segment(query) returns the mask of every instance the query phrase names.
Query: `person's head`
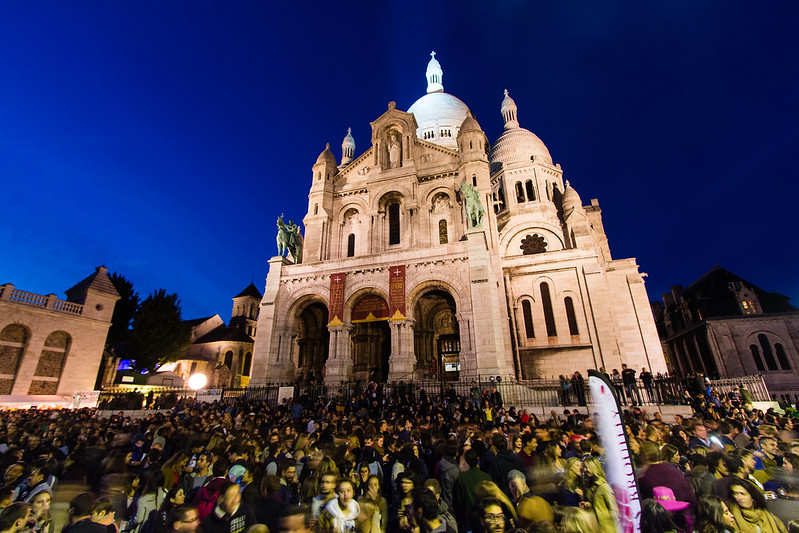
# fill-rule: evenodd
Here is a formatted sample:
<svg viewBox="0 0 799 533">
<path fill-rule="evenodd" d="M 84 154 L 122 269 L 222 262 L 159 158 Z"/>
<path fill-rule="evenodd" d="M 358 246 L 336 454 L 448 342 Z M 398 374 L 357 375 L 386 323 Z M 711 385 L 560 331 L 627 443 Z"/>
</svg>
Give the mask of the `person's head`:
<svg viewBox="0 0 799 533">
<path fill-rule="evenodd" d="M 192 533 L 197 530 L 200 522 L 196 508 L 189 505 L 179 505 L 171 510 L 167 516 L 166 523 L 167 531 L 177 533 Z"/>
<path fill-rule="evenodd" d="M 285 507 L 281 516 L 278 522 L 278 529 L 279 533 L 311 533 L 311 509 L 306 505 L 295 506 L 290 505 Z"/>
<path fill-rule="evenodd" d="M 296 477 L 296 463 L 293 459 L 291 460 L 287 459 L 280 463 L 280 474 L 283 479 L 288 482 L 293 483 Z"/>
<path fill-rule="evenodd" d="M 700 531 L 722 531 L 727 530 L 734 531 L 736 526 L 734 516 L 722 499 L 714 495 L 707 495 L 700 498 L 697 503 L 697 518 Z"/>
<path fill-rule="evenodd" d="M 599 527 L 594 513 L 589 510 L 576 507 L 567 507 L 564 508 L 560 531 L 563 533 L 593 533 L 599 531 Z"/>
<path fill-rule="evenodd" d="M 185 504 L 185 493 L 183 488 L 176 485 L 167 493 L 166 500 L 169 501 L 172 506 L 179 506 Z"/>
<path fill-rule="evenodd" d="M 707 429 L 702 421 L 696 421 L 691 424 L 690 430 L 693 436 L 703 440 L 706 440 L 708 436 L 707 433 Z"/>
<path fill-rule="evenodd" d="M 38 519 L 47 515 L 50 509 L 52 498 L 51 494 L 47 491 L 40 491 L 31 498 L 30 502 L 33 514 L 34 517 Z"/>
<path fill-rule="evenodd" d="M 433 493 L 437 500 L 440 500 L 441 494 L 441 486 L 439 481 L 435 478 L 431 478 L 424 481 L 424 487 Z"/>
<path fill-rule="evenodd" d="M 759 446 L 762 451 L 770 456 L 774 456 L 779 453 L 777 440 L 772 437 L 762 437 L 759 441 Z"/>
<path fill-rule="evenodd" d="M 492 498 L 485 498 L 478 501 L 479 516 L 485 533 L 504 533 L 505 527 L 505 516 L 502 505 L 499 500 Z"/>
<path fill-rule="evenodd" d="M 204 472 L 210 467 L 211 463 L 211 454 L 208 452 L 203 452 L 198 455 L 195 462 L 195 470 L 199 472 Z"/>
<path fill-rule="evenodd" d="M 765 497 L 753 484 L 745 480 L 734 479 L 729 486 L 729 497 L 740 509 L 766 509 L 766 504 Z"/>
<path fill-rule="evenodd" d="M 109 524 L 115 520 L 115 513 L 113 505 L 109 497 L 98 497 L 95 501 L 91 511 L 91 519 L 93 522 Z"/>
<path fill-rule="evenodd" d="M 24 473 L 25 469 L 24 465 L 20 463 L 14 463 L 7 467 L 4 473 L 3 481 L 5 485 L 11 484 L 20 479 Z"/>
<path fill-rule="evenodd" d="M 650 533 L 664 533 L 668 531 L 675 531 L 678 529 L 671 519 L 669 512 L 665 509 L 661 503 L 651 498 L 648 498 L 642 501 L 641 510 L 641 515 L 640 522 L 641 530 Z"/>
<path fill-rule="evenodd" d="M 433 492 L 427 488 L 423 487 L 420 487 L 413 490 L 412 494 L 414 515 L 417 520 L 421 519 L 427 521 L 431 521 L 435 520 L 438 514 L 438 510 L 439 504 Z"/>
<path fill-rule="evenodd" d="M 370 475 L 367 481 L 367 493 L 370 497 L 375 498 L 382 496 L 382 489 L 381 482 L 379 476 L 372 474 L 374 475 Z"/>
<path fill-rule="evenodd" d="M 28 503 L 21 502 L 17 502 L 11 504 L 0 512 L 0 531 L 7 531 L 15 533 L 26 528 L 28 520 L 31 516 L 32 512 L 31 507 Z"/>
<path fill-rule="evenodd" d="M 93 493 L 89 492 L 85 492 L 77 495 L 70 501 L 69 512 L 73 520 L 77 518 L 84 518 L 90 516 L 96 499 Z"/>
<path fill-rule="evenodd" d="M 526 478 L 523 472 L 515 469 L 508 472 L 507 477 L 511 496 L 517 503 L 529 490 Z"/>
<path fill-rule="evenodd" d="M 340 478 L 337 483 L 336 488 L 336 492 L 338 497 L 339 505 L 341 508 L 348 506 L 355 496 L 355 487 L 353 481 L 348 478 Z"/>
<path fill-rule="evenodd" d="M 367 481 L 370 474 L 370 470 L 368 464 L 362 462 L 358 468 L 358 472 L 359 482 L 363 483 Z"/>
<path fill-rule="evenodd" d="M 217 503 L 222 510 L 227 513 L 232 513 L 237 510 L 241 502 L 241 493 L 238 485 L 229 481 L 225 481 L 221 486 L 219 490 L 218 502 Z"/>
<path fill-rule="evenodd" d="M 4 488 L 0 490 L 0 510 L 4 509 L 10 505 L 13 502 L 14 490 L 10 488 Z"/>
<path fill-rule="evenodd" d="M 328 472 L 320 476 L 320 493 L 327 496 L 331 496 L 336 492 L 336 488 L 338 476 L 332 472 Z"/>
<path fill-rule="evenodd" d="M 605 482 L 605 472 L 598 458 L 591 456 L 586 456 L 582 461 L 582 467 L 581 471 L 584 485 L 588 488 L 598 483 Z"/>
<path fill-rule="evenodd" d="M 403 495 L 409 495 L 414 488 L 416 487 L 416 483 L 414 477 L 410 471 L 404 471 L 399 474 L 396 479 L 397 486 L 399 489 L 399 493 Z"/>
</svg>

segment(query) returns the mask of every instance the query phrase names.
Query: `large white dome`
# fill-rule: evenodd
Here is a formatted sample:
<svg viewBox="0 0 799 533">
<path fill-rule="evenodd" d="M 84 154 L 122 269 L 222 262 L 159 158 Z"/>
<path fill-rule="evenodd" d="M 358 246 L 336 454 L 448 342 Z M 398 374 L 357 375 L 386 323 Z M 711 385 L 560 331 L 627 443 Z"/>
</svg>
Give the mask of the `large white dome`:
<svg viewBox="0 0 799 533">
<path fill-rule="evenodd" d="M 414 114 L 418 126 L 417 133 L 418 137 L 432 143 L 457 150 L 457 137 L 460 126 L 470 112 L 466 104 L 456 97 L 450 94 L 442 92 L 432 92 L 418 99 L 407 111 Z"/>
</svg>

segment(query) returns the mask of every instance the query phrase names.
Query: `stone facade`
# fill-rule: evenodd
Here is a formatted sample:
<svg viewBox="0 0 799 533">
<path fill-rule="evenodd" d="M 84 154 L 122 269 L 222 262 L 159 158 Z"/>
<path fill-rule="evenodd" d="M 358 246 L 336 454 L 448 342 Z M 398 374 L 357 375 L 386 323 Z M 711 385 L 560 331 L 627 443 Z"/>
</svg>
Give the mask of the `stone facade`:
<svg viewBox="0 0 799 533">
<path fill-rule="evenodd" d="M 94 389 L 114 306 L 119 297 L 110 280 L 105 267 L 98 267 L 94 273 L 67 291 L 67 300 L 59 300 L 55 294 L 41 295 L 20 291 L 11 284 L 0 285 L 0 395 L 71 395 L 74 391 Z"/>
<path fill-rule="evenodd" d="M 519 126 L 516 104 L 507 93 L 500 107 L 506 128 L 493 147 L 464 102 L 443 91 L 441 65 L 433 57 L 427 68 L 428 93 L 403 112 L 391 101 L 386 112 L 372 123 L 371 146 L 355 158 L 355 142 L 349 131 L 343 142 L 340 165 L 328 146 L 313 165 L 301 263 L 295 264 L 279 255 L 270 260 L 255 342 L 252 384 L 321 378 L 330 383 L 354 380 L 468 379 L 480 376 L 520 378 L 550 377 L 593 368 L 627 365 L 663 373 L 666 367 L 642 278 L 634 259 L 612 259 L 597 200 L 584 206 L 538 136 Z"/>
<path fill-rule="evenodd" d="M 669 370 L 673 375 L 690 375 L 701 372 L 709 376 L 723 378 L 762 374 L 771 395 L 799 394 L 799 310 L 788 303 L 788 298 L 777 293 L 769 293 L 723 268 L 716 266 L 688 287 L 674 286 L 671 292 L 663 295 L 663 301 L 652 304 L 658 330 L 667 354 Z"/>
</svg>

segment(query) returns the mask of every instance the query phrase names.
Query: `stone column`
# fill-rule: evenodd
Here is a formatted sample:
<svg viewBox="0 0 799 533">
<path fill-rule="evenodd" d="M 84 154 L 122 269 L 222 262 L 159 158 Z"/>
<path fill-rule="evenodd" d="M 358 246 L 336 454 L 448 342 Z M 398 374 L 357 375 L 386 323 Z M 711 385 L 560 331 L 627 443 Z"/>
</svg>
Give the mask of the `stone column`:
<svg viewBox="0 0 799 533">
<path fill-rule="evenodd" d="M 295 378 L 295 365 L 292 356 L 294 341 L 298 333 L 297 329 L 287 326 L 276 328 L 277 343 L 276 358 L 271 367 L 269 379 L 270 382 L 292 382 Z"/>
<path fill-rule="evenodd" d="M 349 325 L 328 327 L 330 337 L 328 358 L 326 364 L 325 384 L 336 384 L 352 380 L 353 361 L 350 352 L 350 341 L 351 333 L 354 327 Z"/>
<path fill-rule="evenodd" d="M 414 372 L 416 364 L 416 356 L 414 352 L 414 331 L 415 321 L 411 319 L 397 321 L 392 321 L 389 323 L 391 331 L 391 354 L 389 364 L 389 381 L 394 381 L 399 380 L 408 381 L 414 378 Z"/>
</svg>

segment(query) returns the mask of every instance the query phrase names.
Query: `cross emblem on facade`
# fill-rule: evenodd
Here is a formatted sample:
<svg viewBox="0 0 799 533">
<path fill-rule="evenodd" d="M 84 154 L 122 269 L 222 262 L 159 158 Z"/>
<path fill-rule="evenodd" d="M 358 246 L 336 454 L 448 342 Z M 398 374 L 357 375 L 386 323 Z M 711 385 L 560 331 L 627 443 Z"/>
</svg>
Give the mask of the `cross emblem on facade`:
<svg viewBox="0 0 799 533">
<path fill-rule="evenodd" d="M 396 270 L 395 268 L 394 274 L 398 277 L 401 272 L 401 270 L 397 268 Z"/>
<path fill-rule="evenodd" d="M 332 279 L 337 283 L 339 282 L 341 278 L 338 276 L 336 276 Z"/>
</svg>

